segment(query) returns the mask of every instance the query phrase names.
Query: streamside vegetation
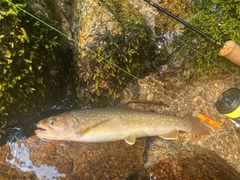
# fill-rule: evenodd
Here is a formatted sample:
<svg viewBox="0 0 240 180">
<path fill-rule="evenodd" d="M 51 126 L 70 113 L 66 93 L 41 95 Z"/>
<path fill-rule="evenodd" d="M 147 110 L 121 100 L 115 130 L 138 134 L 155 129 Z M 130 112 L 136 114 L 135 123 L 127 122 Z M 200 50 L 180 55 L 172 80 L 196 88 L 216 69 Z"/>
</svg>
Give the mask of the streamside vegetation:
<svg viewBox="0 0 240 180">
<path fill-rule="evenodd" d="M 0 69 L 0 135 L 5 132 L 4 129 L 7 123 L 5 119 L 16 119 L 16 117 L 34 114 L 41 111 L 40 104 L 47 101 L 47 97 L 53 97 L 60 92 L 64 82 L 69 80 L 69 76 L 61 76 L 70 65 L 60 57 L 64 56 L 63 51 L 59 45 L 60 39 L 58 34 L 51 29 L 46 27 L 36 20 L 18 9 L 17 7 L 25 9 L 26 6 L 23 0 L 17 0 L 11 1 L 18 6 L 15 7 L 5 0 L 0 0 Z M 51 24 L 56 25 L 56 21 L 52 21 Z M 30 9 L 26 9 L 30 12 Z"/>
<path fill-rule="evenodd" d="M 135 16 L 131 16 L 130 20 L 125 23 L 123 23 L 125 28 L 128 30 L 119 35 L 114 36 L 110 36 L 105 39 L 106 45 L 104 46 L 99 46 L 96 51 L 98 53 L 95 55 L 96 61 L 92 70 L 84 73 L 85 75 L 87 72 L 87 76 L 92 78 L 89 82 L 94 81 L 95 86 L 91 88 L 95 90 L 95 95 L 92 95 L 92 100 L 97 102 L 99 105 L 99 102 L 104 101 L 101 98 L 109 97 L 109 101 L 116 99 L 117 95 L 126 85 L 130 81 L 135 78 L 129 74 L 139 77 L 143 76 L 149 69 L 147 68 L 149 63 L 153 60 L 154 54 L 154 47 L 151 39 L 152 35 L 150 29 L 146 29 L 146 25 L 143 25 Z"/>
<path fill-rule="evenodd" d="M 79 88 L 78 93 L 80 95 L 83 87 L 88 90 L 90 99 L 93 106 L 104 106 L 110 103 L 114 103 L 118 101 L 119 93 L 130 81 L 134 80 L 133 76 L 142 77 L 150 70 L 149 66 L 155 58 L 155 46 L 152 32 L 148 25 L 146 20 L 140 12 L 127 0 L 114 0 L 110 1 L 104 1 L 93 6 L 86 3 L 82 5 L 83 9 L 76 12 L 81 12 L 82 22 L 89 22 L 87 23 L 80 23 L 83 25 L 75 31 L 81 29 L 81 33 L 79 35 L 79 42 L 80 42 L 78 51 L 80 55 L 76 58 L 79 65 L 77 69 L 79 76 Z M 89 8 L 84 8 L 85 5 Z"/>
<path fill-rule="evenodd" d="M 199 76 L 220 73 L 222 72 L 233 71 L 239 68 L 236 65 L 224 58 L 219 56 L 219 51 L 221 47 L 209 41 L 209 40 L 190 29 L 186 27 L 184 27 L 181 35 L 175 37 L 179 40 L 173 41 L 172 46 L 175 51 L 179 46 L 176 46 L 177 42 L 182 50 L 185 45 L 183 44 L 185 43 L 192 47 L 188 47 L 183 51 L 185 52 L 179 51 L 176 55 L 183 73 L 181 75 L 187 78 Z M 195 1 L 195 13 L 190 20 L 189 23 L 194 26 L 222 44 L 228 40 L 234 40 L 238 44 L 240 44 L 240 33 L 239 29 L 240 25 L 240 0 L 230 0 L 226 1 L 222 0 L 206 0 L 202 1 Z M 184 43 L 179 43 L 179 41 L 183 42 Z M 188 72 L 186 74 L 186 68 Z"/>
</svg>

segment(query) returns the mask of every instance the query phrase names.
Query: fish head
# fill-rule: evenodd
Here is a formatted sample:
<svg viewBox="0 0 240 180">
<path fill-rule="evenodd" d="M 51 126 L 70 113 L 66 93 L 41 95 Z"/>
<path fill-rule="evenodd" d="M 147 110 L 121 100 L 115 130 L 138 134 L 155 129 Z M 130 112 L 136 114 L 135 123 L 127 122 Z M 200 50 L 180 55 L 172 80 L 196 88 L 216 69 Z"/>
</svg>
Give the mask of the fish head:
<svg viewBox="0 0 240 180">
<path fill-rule="evenodd" d="M 38 137 L 55 140 L 63 140 L 70 139 L 75 135 L 78 130 L 78 126 L 79 126 L 78 122 L 76 118 L 72 116 L 69 116 L 68 113 L 64 113 L 57 116 L 47 118 L 40 121 L 37 124 L 38 129 L 36 130 L 35 131 Z"/>
</svg>

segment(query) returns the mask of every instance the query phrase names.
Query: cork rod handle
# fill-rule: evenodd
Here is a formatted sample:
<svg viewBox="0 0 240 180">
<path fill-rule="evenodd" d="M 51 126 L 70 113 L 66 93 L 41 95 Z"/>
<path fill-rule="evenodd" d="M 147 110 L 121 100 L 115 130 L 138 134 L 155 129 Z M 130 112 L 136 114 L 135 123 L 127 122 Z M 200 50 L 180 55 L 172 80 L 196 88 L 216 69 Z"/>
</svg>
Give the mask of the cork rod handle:
<svg viewBox="0 0 240 180">
<path fill-rule="evenodd" d="M 220 49 L 219 54 L 219 55 L 224 57 L 228 59 L 234 63 L 240 66 L 240 46 L 233 41 L 232 40 L 228 40 L 230 41 L 225 42 L 224 47 Z"/>
</svg>

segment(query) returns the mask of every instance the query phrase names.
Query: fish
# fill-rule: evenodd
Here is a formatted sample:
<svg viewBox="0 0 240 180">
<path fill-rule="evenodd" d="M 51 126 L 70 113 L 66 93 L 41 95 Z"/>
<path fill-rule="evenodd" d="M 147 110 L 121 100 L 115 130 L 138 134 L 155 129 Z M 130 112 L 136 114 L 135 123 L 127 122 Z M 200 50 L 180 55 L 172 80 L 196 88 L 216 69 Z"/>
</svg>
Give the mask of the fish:
<svg viewBox="0 0 240 180">
<path fill-rule="evenodd" d="M 127 144 L 132 145 L 135 143 L 137 138 L 153 136 L 158 136 L 167 140 L 172 140 L 176 139 L 178 135 L 178 131 L 183 131 L 199 135 L 209 135 L 210 131 L 200 120 L 192 116 L 181 117 L 169 115 L 164 115 L 159 113 L 122 108 L 94 108 L 92 109 L 80 109 L 67 111 L 58 115 L 40 120 L 37 124 L 37 129 L 35 131 L 36 135 L 40 138 L 52 140 L 77 141 L 78 142 L 107 142 L 125 140 Z"/>
</svg>

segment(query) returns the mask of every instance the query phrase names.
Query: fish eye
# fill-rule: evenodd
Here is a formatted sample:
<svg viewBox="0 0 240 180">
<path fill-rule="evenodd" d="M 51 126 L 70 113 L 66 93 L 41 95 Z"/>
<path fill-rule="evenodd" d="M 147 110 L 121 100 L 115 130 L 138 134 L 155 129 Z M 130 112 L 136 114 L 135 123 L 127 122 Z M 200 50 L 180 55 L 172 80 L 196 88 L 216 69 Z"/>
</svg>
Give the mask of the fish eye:
<svg viewBox="0 0 240 180">
<path fill-rule="evenodd" d="M 49 118 L 48 122 L 50 125 L 54 125 L 56 121 L 56 119 L 52 117 L 50 118 Z"/>
</svg>

